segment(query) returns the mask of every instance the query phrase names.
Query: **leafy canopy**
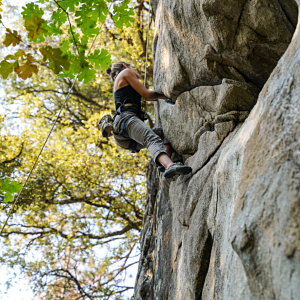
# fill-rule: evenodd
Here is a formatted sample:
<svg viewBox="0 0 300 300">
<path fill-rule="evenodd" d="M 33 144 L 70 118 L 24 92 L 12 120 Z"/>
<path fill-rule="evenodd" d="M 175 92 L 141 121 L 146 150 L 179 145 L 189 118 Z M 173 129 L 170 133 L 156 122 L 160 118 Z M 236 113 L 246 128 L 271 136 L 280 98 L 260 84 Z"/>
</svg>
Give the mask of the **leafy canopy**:
<svg viewBox="0 0 300 300">
<path fill-rule="evenodd" d="M 67 15 L 53 0 L 43 3 L 49 7 L 49 15 L 40 2 L 37 6 L 43 9 L 44 15 L 33 5 L 26 15 L 34 14 L 47 21 L 40 28 L 55 30 L 53 36 L 39 36 L 36 41 L 30 41 L 31 49 L 18 45 L 5 51 L 3 64 L 10 64 L 13 70 L 26 64 L 38 67 L 38 75 L 22 80 L 14 70 L 4 83 L 4 96 L 0 100 L 7 108 L 14 107 L 0 124 L 0 181 L 8 177 L 13 181 L 24 182 L 54 119 L 72 85 L 71 78 L 77 74 L 87 81 L 94 77 L 89 83 L 75 82 L 68 102 L 33 174 L 17 204 L 14 213 L 0 238 L 1 258 L 0 263 L 11 269 L 16 266 L 26 275 L 34 292 L 43 300 L 76 299 L 126 299 L 133 290 L 134 278 L 124 282 L 125 274 L 131 274 L 130 268 L 137 263 L 139 253 L 138 242 L 143 220 L 143 215 L 146 193 L 146 170 L 149 159 L 148 152 L 142 151 L 138 154 L 132 154 L 117 147 L 113 141 L 99 136 L 98 121 L 103 114 L 111 112 L 114 108 L 112 91 L 113 83 L 100 69 L 103 63 L 109 64 L 110 57 L 129 62 L 143 75 L 146 44 L 147 1 L 134 1 L 130 4 L 134 9 L 137 18 L 132 27 L 116 27 L 113 18 L 113 4 L 119 5 L 121 1 L 107 2 L 111 6 L 108 19 L 102 25 L 97 21 L 100 34 L 89 52 L 93 38 L 86 41 L 76 22 L 76 12 L 81 4 L 75 1 L 62 1 L 70 6 L 66 8 L 72 24 L 72 29 L 79 51 L 84 51 L 85 55 L 78 55 L 68 21 L 59 25 Z M 4 203 L 5 193 L 0 196 L 2 221 L 11 207 L 11 203 Z M 25 127 L 14 136 L 9 131 L 19 119 Z M 29 31 L 23 27 L 17 32 L 24 40 Z M 66 54 L 70 65 L 68 71 L 62 63 Z M 57 11 L 55 24 L 47 18 Z M 148 73 L 151 79 L 152 64 L 149 60 Z M 95 20 L 95 16 L 85 9 L 85 14 Z M 53 49 L 60 49 L 57 60 Z M 61 69 L 58 75 L 54 73 L 55 68 Z M 149 48 L 151 57 L 151 31 Z M 95 1 L 95 6 L 105 2 Z M 48 54 L 43 56 L 42 47 Z M 11 278 L 15 278 L 12 270 Z"/>
<path fill-rule="evenodd" d="M 16 59 L 14 62 L 9 62 L 6 57 L 0 63 L 0 73 L 5 80 L 14 70 L 21 79 L 26 79 L 39 72 L 39 66 L 28 57 L 28 53 L 32 48 L 42 55 L 44 62 L 48 61 L 49 67 L 53 69 L 55 73 L 63 77 L 73 78 L 78 74 L 78 80 L 87 83 L 93 80 L 96 76 L 96 69 L 106 70 L 111 62 L 111 56 L 106 49 L 96 50 L 90 56 L 88 50 L 92 42 L 99 34 L 104 22 L 112 16 L 115 25 L 119 28 L 130 27 L 134 21 L 134 11 L 130 4 L 130 0 L 121 0 L 117 1 L 109 0 L 39 0 L 38 4 L 32 2 L 23 7 L 22 15 L 26 32 L 26 36 L 22 38 L 18 31 L 7 28 L 7 32 L 3 44 L 7 47 L 11 46 L 15 47 L 17 46 L 25 52 L 25 59 L 21 60 Z M 64 40 L 58 48 L 53 48 L 51 44 L 58 39 Z M 51 6 L 50 17 L 44 17 L 45 13 L 44 8 L 48 13 Z M 75 62 L 75 66 L 71 67 L 71 62 Z M 43 42 L 43 46 L 39 45 Z"/>
<path fill-rule="evenodd" d="M 134 15 L 133 8 L 129 7 L 130 1 L 126 0 L 113 2 L 112 0 L 89 0 L 85 1 L 75 0 L 66 0 L 60 1 L 52 0 L 40 0 L 38 5 L 32 2 L 23 7 L 22 15 L 24 22 L 24 26 L 27 32 L 27 37 L 22 38 L 18 31 L 6 27 L 6 34 L 3 43 L 6 46 L 21 47 L 15 53 L 7 56 L 0 62 L 0 73 L 3 79 L 7 79 L 12 72 L 16 73 L 18 77 L 24 80 L 31 77 L 39 72 L 39 67 L 36 61 L 30 53 L 33 44 L 28 45 L 26 41 L 35 42 L 34 46 L 35 50 L 42 55 L 44 62 L 48 62 L 49 67 L 53 70 L 55 74 L 60 74 L 61 77 L 68 77 L 72 79 L 78 74 L 78 81 L 91 82 L 96 76 L 96 69 L 106 70 L 111 62 L 111 56 L 107 50 L 103 49 L 94 51 L 94 53 L 86 57 L 86 52 L 91 42 L 100 32 L 100 28 L 112 11 L 115 24 L 119 29 L 124 26 L 129 27 L 135 19 L 129 16 Z M 55 39 L 63 37 L 64 42 L 57 49 L 49 45 L 40 47 L 39 42 L 45 42 L 46 37 L 49 44 Z M 44 14 L 44 6 L 45 2 L 52 2 L 52 6 L 51 17 L 47 20 L 43 18 Z M 3 11 L 1 7 L 3 1 L 0 1 L 0 12 Z M 0 20 L 3 18 L 0 13 Z M 71 68 L 71 61 L 74 62 Z"/>
</svg>

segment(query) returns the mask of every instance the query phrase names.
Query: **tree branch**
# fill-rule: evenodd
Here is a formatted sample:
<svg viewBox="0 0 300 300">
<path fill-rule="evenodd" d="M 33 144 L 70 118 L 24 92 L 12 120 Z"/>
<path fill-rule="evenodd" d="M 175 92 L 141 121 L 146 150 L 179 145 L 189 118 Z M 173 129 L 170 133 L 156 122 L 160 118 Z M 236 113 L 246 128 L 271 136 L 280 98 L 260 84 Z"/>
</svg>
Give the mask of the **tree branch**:
<svg viewBox="0 0 300 300">
<path fill-rule="evenodd" d="M 12 162 L 18 158 L 22 153 L 24 146 L 24 142 L 21 143 L 21 148 L 19 152 L 14 158 L 7 160 L 4 161 L 0 163 L 0 165 L 4 165 Z"/>
</svg>

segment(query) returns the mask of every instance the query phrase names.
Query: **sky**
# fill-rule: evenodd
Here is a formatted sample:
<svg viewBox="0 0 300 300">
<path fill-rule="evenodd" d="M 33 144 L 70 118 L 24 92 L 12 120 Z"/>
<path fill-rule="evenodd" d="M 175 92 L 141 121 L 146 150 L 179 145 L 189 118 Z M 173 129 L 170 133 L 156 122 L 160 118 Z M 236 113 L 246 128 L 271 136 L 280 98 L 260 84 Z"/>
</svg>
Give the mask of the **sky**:
<svg viewBox="0 0 300 300">
<path fill-rule="evenodd" d="M 12 285 L 7 291 L 5 283 L 7 276 L 8 268 L 0 266 L 0 300 L 36 300 L 33 293 L 30 288 L 28 280 L 17 270 L 14 270 L 16 274 L 14 281 L 13 280 Z M 126 280 L 125 284 L 128 286 L 133 286 L 135 282 L 135 275 L 137 272 L 137 265 L 136 265 L 129 269 L 131 270 L 128 273 L 132 275 Z M 15 15 L 16 17 L 20 15 L 22 5 L 23 6 L 29 2 L 33 2 L 33 0 L 13 0 L 13 4 L 19 7 L 19 11 Z M 5 4 L 11 2 L 6 0 L 3 0 L 2 3 L 3 3 L 2 7 L 4 11 L 2 12 L 3 20 L 4 24 L 9 27 L 9 19 L 5 18 Z M 0 40 L 2 40 L 4 35 L 5 30 L 2 26 L 0 29 Z M 126 295 L 129 300 L 132 295 L 132 292 L 130 292 Z M 0 103 L 0 113 L 4 111 L 4 110 Z M 0 98 L 3 92 L 0 86 Z"/>
<path fill-rule="evenodd" d="M 15 279 L 15 282 L 13 282 L 12 286 L 7 292 L 5 284 L 6 280 L 7 272 L 8 271 L 6 267 L 1 267 L 0 265 L 0 299 L 3 300 L 34 300 L 34 297 L 32 292 L 29 287 L 29 285 L 27 279 L 23 276 L 16 270 L 17 275 Z M 30 1 L 24 0 L 14 0 L 15 5 L 18 5 L 20 8 Z M 3 8 L 8 1 L 3 0 Z M 0 105 L 0 112 L 4 110 L 3 109 Z M 5 9 L 2 15 L 5 17 Z M 7 23 L 7 20 L 5 20 L 5 23 Z"/>
<path fill-rule="evenodd" d="M 7 274 L 7 268 L 5 267 L 0 267 L 0 299 L 3 300 L 34 300 L 34 297 L 32 292 L 29 287 L 29 285 L 27 279 L 23 276 L 16 270 L 16 274 L 17 274 L 15 281 L 16 282 L 13 282 L 12 286 L 7 292 L 6 289 L 5 283 Z M 30 1 L 24 0 L 14 0 L 15 5 L 18 5 L 20 8 Z M 7 2 L 8 1 L 2 1 L 4 7 Z M 0 105 L 0 112 L 4 110 L 3 109 Z M 4 13 L 2 17 L 5 17 Z"/>
<path fill-rule="evenodd" d="M 0 267 L 0 299 L 3 300 L 33 300 L 34 296 L 31 290 L 30 290 L 28 282 L 24 276 L 23 276 L 18 272 L 14 282 L 12 286 L 7 292 L 5 284 L 7 271 L 6 267 Z"/>
</svg>

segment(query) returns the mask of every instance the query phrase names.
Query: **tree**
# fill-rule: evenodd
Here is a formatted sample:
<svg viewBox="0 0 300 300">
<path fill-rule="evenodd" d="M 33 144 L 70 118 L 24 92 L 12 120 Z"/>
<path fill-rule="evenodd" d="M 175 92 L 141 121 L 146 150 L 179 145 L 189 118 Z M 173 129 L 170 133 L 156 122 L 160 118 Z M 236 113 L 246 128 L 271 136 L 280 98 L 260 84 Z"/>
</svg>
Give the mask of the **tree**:
<svg viewBox="0 0 300 300">
<path fill-rule="evenodd" d="M 133 155 L 116 147 L 111 140 L 99 138 L 98 121 L 103 114 L 113 110 L 112 95 L 112 82 L 98 68 L 94 78 L 88 84 L 76 83 L 71 90 L 71 95 L 66 107 L 58 121 L 56 129 L 44 151 L 39 164 L 18 203 L 13 217 L 2 235 L 2 263 L 11 267 L 18 266 L 28 277 L 34 290 L 43 299 L 71 299 L 122 299 L 121 293 L 133 287 L 124 286 L 122 279 L 127 269 L 137 261 L 137 244 L 142 223 L 143 208 L 146 190 L 145 171 L 149 157 L 145 151 L 137 155 Z M 5 83 L 6 95 L 4 101 L 10 107 L 17 104 L 18 110 L 7 115 L 6 119 L 19 117 L 27 128 L 18 133 L 17 141 L 15 135 L 7 133 L 1 137 L 11 141 L 4 155 L 14 158 L 3 166 L 3 178 L 9 174 L 11 178 L 23 182 L 65 97 L 72 85 L 70 78 L 59 77 L 53 72 L 49 63 L 33 49 L 29 50 L 40 70 L 25 81 L 21 80 L 17 72 L 9 75 Z M 144 68 L 147 5 L 142 1 L 131 2 L 136 12 L 136 20 L 132 27 L 120 29 L 114 25 L 114 19 L 110 12 L 92 48 L 91 53 L 105 45 L 111 56 L 131 62 L 140 70 Z M 7 214 L 10 204 L 4 204 L 0 194 L 3 214 Z M 58 37 L 56 43 L 61 44 L 63 37 Z M 20 28 L 17 33 L 24 36 Z M 134 44 L 136 51 L 131 51 Z M 52 41 L 52 49 L 56 47 Z"/>
<path fill-rule="evenodd" d="M 11 173 L 17 168 L 16 161 L 22 153 L 23 149 L 23 144 L 18 137 L 15 137 L 10 134 L 7 134 L 0 137 L 0 195 L 2 195 L 4 202 L 10 202 L 13 198 L 13 194 L 20 192 L 21 186 L 15 180 L 11 181 L 9 178 Z M 0 131 L 2 131 L 4 126 L 3 123 L 5 118 L 0 117 Z"/>
</svg>

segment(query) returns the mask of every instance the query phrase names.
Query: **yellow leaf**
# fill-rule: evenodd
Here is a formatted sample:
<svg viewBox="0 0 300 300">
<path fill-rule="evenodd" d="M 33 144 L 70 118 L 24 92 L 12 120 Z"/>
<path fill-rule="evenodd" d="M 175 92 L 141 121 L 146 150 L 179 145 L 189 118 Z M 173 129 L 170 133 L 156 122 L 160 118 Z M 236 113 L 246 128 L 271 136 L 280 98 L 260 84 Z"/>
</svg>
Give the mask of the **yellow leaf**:
<svg viewBox="0 0 300 300">
<path fill-rule="evenodd" d="M 24 55 L 25 57 L 25 51 L 23 50 L 18 50 L 15 54 L 11 54 L 5 57 L 5 60 L 18 60 L 21 56 L 21 59 Z"/>
<path fill-rule="evenodd" d="M 10 75 L 9 74 L 13 72 L 14 67 L 14 63 L 10 63 L 5 60 L 3 60 L 2 62 L 1 60 L 0 67 L 0 74 L 2 75 L 3 79 L 8 79 L 6 78 Z"/>
<path fill-rule="evenodd" d="M 15 46 L 21 42 L 21 37 L 15 29 L 12 33 L 11 29 L 7 28 L 6 30 L 6 34 L 5 39 L 3 43 L 6 47 L 10 46 L 12 43 L 14 47 Z"/>
<path fill-rule="evenodd" d="M 19 77 L 25 80 L 26 79 L 32 77 L 33 73 L 37 74 L 38 73 L 38 69 L 36 65 L 32 65 L 26 64 L 25 65 L 15 68 L 15 71 Z"/>
<path fill-rule="evenodd" d="M 33 13 L 32 12 L 31 18 L 26 19 L 25 22 L 25 27 L 28 32 L 29 32 L 28 35 L 33 39 L 37 38 L 40 34 L 46 33 L 49 32 L 45 29 L 41 27 L 45 21 L 45 20 Z"/>
<path fill-rule="evenodd" d="M 49 67 L 53 69 L 54 69 L 54 73 L 57 74 L 64 68 L 67 70 L 70 68 L 70 63 L 67 55 L 62 55 L 62 51 L 58 48 L 52 48 L 51 46 L 47 46 L 45 47 L 41 47 L 40 50 L 43 56 L 43 60 L 45 61 L 49 60 Z"/>
<path fill-rule="evenodd" d="M 24 80 L 28 78 L 32 77 L 33 73 L 37 74 L 38 73 L 38 69 L 36 65 L 32 64 L 34 61 L 34 57 L 33 59 L 32 55 L 28 54 L 27 56 L 27 60 L 25 65 L 20 66 L 14 69 L 14 70 L 20 78 L 24 79 Z"/>
</svg>

